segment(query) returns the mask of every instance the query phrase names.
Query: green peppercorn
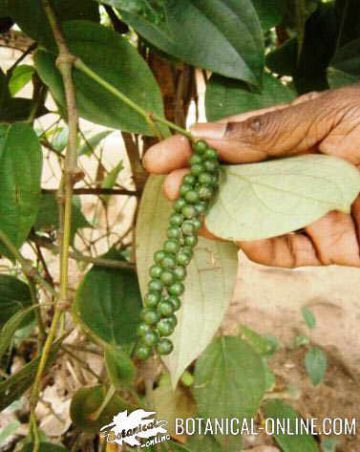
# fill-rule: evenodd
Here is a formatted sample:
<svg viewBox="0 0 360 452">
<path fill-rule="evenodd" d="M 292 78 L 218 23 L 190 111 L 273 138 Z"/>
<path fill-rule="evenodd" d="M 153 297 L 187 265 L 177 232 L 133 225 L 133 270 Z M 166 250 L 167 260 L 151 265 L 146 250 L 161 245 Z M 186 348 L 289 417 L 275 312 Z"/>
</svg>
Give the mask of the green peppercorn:
<svg viewBox="0 0 360 452">
<path fill-rule="evenodd" d="M 185 205 L 186 207 L 187 203 L 184 198 L 178 198 L 173 204 L 173 210 L 177 212 L 181 212 L 184 207 Z"/>
<path fill-rule="evenodd" d="M 208 146 L 206 142 L 202 140 L 198 140 L 197 142 L 193 144 L 193 148 L 196 153 L 200 155 L 204 154 L 208 148 Z"/>
<path fill-rule="evenodd" d="M 162 250 L 158 250 L 160 251 L 155 252 L 154 256 L 154 260 L 156 263 L 160 263 L 164 257 L 165 256 L 165 252 Z M 181 223 L 182 225 L 182 222 Z"/>
<path fill-rule="evenodd" d="M 202 223 L 200 219 L 196 218 L 193 218 L 191 221 L 193 224 L 196 230 L 198 230 L 202 227 Z"/>
<path fill-rule="evenodd" d="M 162 272 L 162 267 L 159 265 L 154 265 L 150 267 L 150 271 L 149 272 L 151 277 L 154 278 L 159 278 Z"/>
<path fill-rule="evenodd" d="M 168 318 L 163 318 L 157 323 L 156 327 L 157 333 L 158 331 L 159 336 L 170 336 L 173 332 L 175 327 L 173 324 L 173 322 L 169 321 Z"/>
<path fill-rule="evenodd" d="M 195 208 L 198 214 L 202 214 L 206 212 L 207 208 L 207 203 L 205 202 L 200 202 L 195 205 Z"/>
<path fill-rule="evenodd" d="M 184 220 L 184 217 L 179 213 L 173 213 L 170 217 L 170 224 L 174 226 L 181 226 Z"/>
<path fill-rule="evenodd" d="M 161 296 L 159 292 L 149 292 L 151 293 L 147 293 L 144 298 L 144 302 L 145 306 L 149 308 L 153 308 L 156 307 L 159 302 L 161 298 Z"/>
<path fill-rule="evenodd" d="M 141 315 L 142 320 L 147 324 L 150 325 L 156 324 L 159 321 L 160 317 L 156 310 L 146 308 L 142 310 Z"/>
<path fill-rule="evenodd" d="M 174 254 L 179 250 L 180 246 L 180 244 L 178 240 L 173 239 L 165 241 L 164 246 L 164 248 L 165 252 Z"/>
<path fill-rule="evenodd" d="M 160 339 L 156 346 L 156 349 L 159 355 L 166 355 L 170 354 L 173 350 L 173 346 L 172 342 L 168 339 L 167 338 L 164 338 Z"/>
<path fill-rule="evenodd" d="M 164 300 L 160 302 L 157 309 L 161 317 L 168 317 L 172 315 L 174 311 L 174 308 L 173 303 L 169 302 L 171 301 Z"/>
<path fill-rule="evenodd" d="M 206 170 L 205 163 L 212 163 L 212 161 L 207 161 L 203 163 L 205 164 L 195 164 L 190 168 L 191 174 L 195 176 L 199 176 L 200 174 Z"/>
<path fill-rule="evenodd" d="M 175 280 L 175 277 L 173 273 L 170 271 L 163 271 L 160 278 L 161 282 L 166 286 L 172 285 Z"/>
<path fill-rule="evenodd" d="M 170 296 L 167 300 L 173 304 L 173 310 L 175 311 L 179 310 L 181 306 L 181 302 L 179 298 L 175 296 Z"/>
<path fill-rule="evenodd" d="M 184 238 L 184 244 L 189 247 L 194 248 L 198 242 L 198 239 L 196 235 L 189 235 Z M 194 228 L 195 230 L 195 225 Z"/>
<path fill-rule="evenodd" d="M 181 228 L 182 233 L 187 236 L 191 236 L 196 232 L 196 228 L 192 221 L 188 221 L 190 220 L 184 222 Z"/>
<path fill-rule="evenodd" d="M 174 256 L 169 254 L 167 256 L 166 254 L 162 261 L 161 265 L 163 269 L 173 269 L 176 265 L 176 260 Z"/>
<path fill-rule="evenodd" d="M 204 159 L 211 160 L 218 160 L 218 154 L 216 150 L 211 148 L 208 148 L 204 153 Z"/>
<path fill-rule="evenodd" d="M 166 318 L 166 319 L 173 327 L 174 328 L 175 328 L 178 322 L 176 316 L 174 315 L 172 315 Z"/>
<path fill-rule="evenodd" d="M 168 287 L 168 292 L 171 296 L 172 295 L 178 296 L 183 294 L 185 289 L 184 284 L 180 282 L 176 282 L 174 283 Z"/>
<path fill-rule="evenodd" d="M 191 205 L 187 205 L 182 209 L 182 213 L 185 218 L 190 219 L 195 217 L 197 213 L 195 207 Z"/>
<path fill-rule="evenodd" d="M 202 185 L 199 189 L 198 192 L 200 199 L 204 201 L 207 201 L 211 199 L 213 195 L 213 191 L 212 188 L 206 185 Z"/>
<path fill-rule="evenodd" d="M 189 158 L 188 162 L 190 166 L 196 165 L 197 164 L 201 164 L 203 161 L 202 157 L 199 155 L 194 154 Z"/>
<path fill-rule="evenodd" d="M 213 160 L 205 160 L 203 164 L 203 168 L 207 171 L 212 172 L 212 173 L 217 171 L 219 167 L 219 163 L 217 161 Z"/>
<path fill-rule="evenodd" d="M 189 184 L 182 184 L 179 191 L 181 196 L 185 196 L 187 192 L 188 192 L 193 189 L 192 188 L 193 186 Z"/>
<path fill-rule="evenodd" d="M 181 231 L 179 227 L 171 226 L 170 226 L 167 231 L 167 237 L 170 239 L 179 239 L 181 236 Z"/>
<path fill-rule="evenodd" d="M 159 339 L 159 338 L 158 334 L 154 331 L 150 331 L 148 332 L 142 336 L 141 341 L 144 345 L 152 347 L 152 346 L 156 345 Z"/>
<path fill-rule="evenodd" d="M 185 279 L 186 275 L 186 270 L 184 266 L 180 266 L 180 265 L 176 267 L 175 267 L 173 271 L 174 277 L 177 281 L 181 281 Z"/>
<path fill-rule="evenodd" d="M 182 184 L 187 184 L 191 186 L 195 185 L 196 179 L 193 175 L 189 174 L 188 174 L 184 176 L 182 180 Z"/>
<path fill-rule="evenodd" d="M 152 331 L 151 326 L 147 324 L 143 323 L 142 323 L 138 326 L 137 330 L 137 334 L 138 336 L 142 336 L 151 331 Z M 175 308 L 174 309 L 175 311 Z"/>
<path fill-rule="evenodd" d="M 213 175 L 213 174 L 206 172 L 204 172 L 199 175 L 198 180 L 200 184 L 210 185 L 212 181 Z"/>
<path fill-rule="evenodd" d="M 151 354 L 151 347 L 144 345 L 140 344 L 142 345 L 137 346 L 136 350 L 135 351 L 135 355 L 138 359 L 143 360 L 145 360 L 149 358 Z"/>
<path fill-rule="evenodd" d="M 180 250 L 177 254 L 176 256 L 176 260 L 179 265 L 187 265 L 189 264 L 191 260 L 191 255 L 190 257 L 188 253 L 184 253 L 184 252 Z"/>
<path fill-rule="evenodd" d="M 163 285 L 159 279 L 151 279 L 148 284 L 148 288 L 150 292 L 161 292 L 163 288 Z"/>
<path fill-rule="evenodd" d="M 194 190 L 189 190 L 185 195 L 185 201 L 191 204 L 193 204 L 199 201 L 199 197 L 198 193 Z"/>
<path fill-rule="evenodd" d="M 193 251 L 191 247 L 187 246 L 183 246 L 179 251 L 180 251 L 186 254 L 191 258 L 193 257 Z"/>
</svg>

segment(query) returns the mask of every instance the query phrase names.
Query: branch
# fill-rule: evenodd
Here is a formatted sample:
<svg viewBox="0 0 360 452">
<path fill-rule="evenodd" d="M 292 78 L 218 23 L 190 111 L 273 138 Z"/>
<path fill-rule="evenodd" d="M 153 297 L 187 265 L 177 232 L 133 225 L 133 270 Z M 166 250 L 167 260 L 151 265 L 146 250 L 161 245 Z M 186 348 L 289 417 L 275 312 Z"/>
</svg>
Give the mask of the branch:
<svg viewBox="0 0 360 452">
<path fill-rule="evenodd" d="M 96 187 L 92 188 L 73 188 L 73 194 L 76 195 L 117 195 L 136 196 L 140 196 L 142 192 L 133 190 L 121 189 L 115 189 L 107 188 Z M 42 194 L 56 194 L 58 190 L 52 189 L 42 189 Z"/>
</svg>

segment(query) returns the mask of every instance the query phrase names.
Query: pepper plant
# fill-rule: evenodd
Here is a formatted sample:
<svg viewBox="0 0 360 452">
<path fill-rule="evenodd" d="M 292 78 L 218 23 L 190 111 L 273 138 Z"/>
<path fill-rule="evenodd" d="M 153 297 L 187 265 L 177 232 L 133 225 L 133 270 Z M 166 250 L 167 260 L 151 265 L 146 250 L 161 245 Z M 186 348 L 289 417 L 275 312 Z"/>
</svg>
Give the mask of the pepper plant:
<svg viewBox="0 0 360 452">
<path fill-rule="evenodd" d="M 360 36 L 360 9 L 357 0 L 98 0 L 0 0 L 0 25 L 4 46 L 16 47 L 18 57 L 10 67 L 1 69 L 0 150 L 0 242 L 4 265 L 0 277 L 0 356 L 1 360 L 0 405 L 2 410 L 20 403 L 28 423 L 28 436 L 9 434 L 9 445 L 20 450 L 105 450 L 107 444 L 98 431 L 120 411 L 144 408 L 157 411 L 159 417 L 168 420 L 172 439 L 155 450 L 241 450 L 242 436 L 229 439 L 221 436 L 190 438 L 176 436 L 171 428 L 173 417 L 251 418 L 295 416 L 293 409 L 279 400 L 265 401 L 275 383 L 267 362 L 269 342 L 254 332 L 225 337 L 219 328 L 231 300 L 237 267 L 237 248 L 233 242 L 271 237 L 302 228 L 331 210 L 347 211 L 360 188 L 359 174 L 351 165 L 331 157 L 315 155 L 248 165 L 219 165 L 217 152 L 202 141 L 195 141 L 186 129 L 186 118 L 198 119 L 202 106 L 198 87 L 204 85 L 206 119 L 214 121 L 230 115 L 292 101 L 298 94 L 354 83 L 360 74 L 357 56 Z M 180 133 L 192 142 L 194 152 L 189 162 L 190 174 L 183 178 L 179 197 L 172 205 L 162 196 L 162 176 L 148 176 L 140 163 L 149 146 L 173 133 Z M 71 393 L 71 423 L 55 440 L 41 427 L 38 410 L 47 387 L 57 379 L 58 368 L 68 361 L 81 369 L 83 385 Z M 101 211 L 107 218 L 111 203 L 131 217 L 130 225 L 114 238 L 111 225 L 106 228 L 106 249 L 98 249 L 94 237 Z M 132 180 L 127 186 L 119 183 L 124 161 L 110 169 L 104 164 L 102 144 L 112 134 L 124 146 Z M 285 451 L 319 450 L 311 435 L 274 438 Z M 41 170 L 54 161 L 62 171 L 56 188 L 47 188 Z M 82 211 L 89 196 L 97 196 L 95 217 L 87 218 Z M 203 224 L 223 241 L 208 240 L 197 233 Z M 89 352 L 101 357 L 100 371 L 87 364 Z M 96 176 L 86 174 L 89 160 L 97 164 Z M 75 267 L 81 272 L 81 282 L 69 281 Z M 309 178 L 316 179 L 317 196 L 313 196 Z M 21 357 L 23 365 L 14 372 L 15 356 Z M 97 133 L 89 133 L 89 123 L 97 127 Z M 130 199 L 136 208 L 124 209 Z M 31 87 L 32 96 L 21 97 Z"/>
</svg>

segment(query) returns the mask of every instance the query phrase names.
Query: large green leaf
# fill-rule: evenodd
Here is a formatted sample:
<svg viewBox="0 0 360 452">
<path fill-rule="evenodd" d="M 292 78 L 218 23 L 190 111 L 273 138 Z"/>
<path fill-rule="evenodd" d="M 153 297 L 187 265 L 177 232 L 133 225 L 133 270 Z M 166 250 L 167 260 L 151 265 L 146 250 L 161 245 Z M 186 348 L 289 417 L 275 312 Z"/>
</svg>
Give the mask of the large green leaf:
<svg viewBox="0 0 360 452">
<path fill-rule="evenodd" d="M 28 285 L 22 281 L 13 276 L 0 274 L 0 328 L 17 312 L 31 305 L 31 297 Z"/>
<path fill-rule="evenodd" d="M 85 432 L 98 433 L 101 427 L 109 423 L 116 414 L 129 408 L 129 404 L 127 403 L 116 394 L 112 396 L 110 400 L 106 403 L 102 410 L 98 411 L 106 399 L 107 390 L 105 386 L 98 385 L 91 387 L 85 387 L 78 390 L 74 395 L 71 402 L 70 410 L 70 414 L 73 424 Z"/>
<path fill-rule="evenodd" d="M 306 452 L 318 452 L 319 449 L 315 440 L 311 435 L 303 434 L 292 434 L 288 435 L 284 434 L 275 434 L 275 438 L 280 447 L 283 452 L 293 452 L 297 451 Z M 281 422 L 286 421 L 289 425 L 292 432 L 290 433 L 295 433 L 296 423 L 296 419 L 300 419 L 300 416 L 292 407 L 280 400 L 275 399 L 267 401 L 264 407 L 264 410 L 266 418 L 272 418 L 275 424 L 277 419 Z M 274 424 L 270 424 L 271 427 Z"/>
<path fill-rule="evenodd" d="M 134 271 L 129 269 L 109 269 L 94 266 L 85 276 L 77 292 L 73 310 L 76 318 L 78 318 L 85 330 L 94 336 L 99 340 L 109 344 L 118 344 L 116 345 L 128 344 L 134 341 L 136 333 L 136 327 L 139 321 L 141 305 L 141 297 L 138 283 L 136 275 Z"/>
<path fill-rule="evenodd" d="M 119 0 L 108 0 L 104 2 L 120 8 L 124 20 L 128 23 L 149 42 L 163 51 L 188 63 L 230 77 L 243 80 L 254 85 L 258 85 L 262 75 L 263 65 L 263 39 L 261 27 L 254 6 L 250 0 L 181 0 L 169 0 L 163 4 L 164 11 L 163 20 L 155 22 L 139 13 L 132 13 L 123 9 L 123 2 Z"/>
<path fill-rule="evenodd" d="M 287 0 L 252 0 L 255 8 L 259 17 L 263 30 L 266 31 L 270 29 L 279 24 L 284 15 L 286 8 Z"/>
<path fill-rule="evenodd" d="M 126 387 L 131 386 L 135 377 L 135 367 L 132 361 L 129 356 L 122 348 L 118 347 L 110 346 L 106 346 L 104 352 L 104 359 L 107 372 L 109 379 L 111 383 L 116 389 L 120 389 Z"/>
<path fill-rule="evenodd" d="M 0 359 L 6 351 L 10 345 L 16 331 L 25 324 L 32 320 L 34 316 L 31 316 L 33 309 L 38 308 L 38 306 L 31 306 L 19 311 L 14 314 L 3 326 L 0 331 Z"/>
<path fill-rule="evenodd" d="M 21 370 L 0 383 L 0 412 L 16 400 L 20 398 L 25 391 L 30 388 L 34 381 L 41 357 L 38 356 L 21 368 Z M 46 367 L 49 367 L 53 362 L 62 342 L 63 338 L 60 338 L 52 345 Z"/>
<path fill-rule="evenodd" d="M 194 257 L 188 268 L 188 275 L 185 283 L 186 289 L 182 298 L 183 302 L 181 308 L 177 314 L 178 324 L 171 338 L 174 344 L 174 350 L 171 355 L 164 360 L 170 372 L 174 387 L 188 365 L 197 358 L 210 342 L 220 325 L 226 309 L 230 303 L 237 270 L 237 248 L 232 244 L 206 240 L 201 237 L 195 250 Z M 142 293 L 145 293 L 148 280 L 148 269 L 152 263 L 153 254 L 156 250 L 160 249 L 165 238 L 171 208 L 170 204 L 164 197 L 162 193 L 163 177 L 151 176 L 146 185 L 140 207 L 136 235 L 138 276 Z"/>
<path fill-rule="evenodd" d="M 218 76 L 213 76 L 208 85 L 206 92 L 205 102 L 207 119 L 213 121 L 229 116 L 249 111 L 272 106 L 278 104 L 290 102 L 294 97 L 294 93 L 277 79 L 268 73 L 264 74 L 262 89 L 258 91 L 253 89 L 243 82 Z"/>
<path fill-rule="evenodd" d="M 99 76 L 119 90 L 126 94 L 131 100 L 147 111 L 163 116 L 162 101 L 159 88 L 149 68 L 134 47 L 124 38 L 117 33 L 100 25 L 85 21 L 69 21 L 64 24 L 64 33 L 71 51 L 93 70 Z M 87 76 L 74 68 L 73 74 L 79 111 L 82 117 L 96 123 L 134 133 L 153 134 L 144 118 Z M 64 105 L 64 97 L 62 80 L 60 74 L 55 65 L 56 54 L 42 50 L 37 50 L 35 57 L 35 64 L 41 78 L 49 87 L 54 97 L 59 104 Z"/>
<path fill-rule="evenodd" d="M 305 227 L 332 210 L 349 212 L 351 204 L 360 191 L 360 175 L 358 170 L 350 164 L 339 158 L 322 155 L 307 155 L 261 163 L 241 165 L 224 166 L 221 175 L 221 181 L 219 193 L 206 218 L 206 224 L 209 230 L 216 236 L 231 240 L 255 240 L 273 237 Z"/>
<path fill-rule="evenodd" d="M 341 71 L 347 74 L 358 77 L 360 74 L 360 38 L 359 38 L 350 42 L 341 48 L 337 50 L 337 51 L 332 61 L 332 66 Z"/>
<path fill-rule="evenodd" d="M 40 201 L 40 183 L 42 163 L 42 154 L 38 139 L 33 129 L 28 124 L 15 124 L 10 126 L 0 125 L 0 228 L 17 247 L 22 245 L 35 221 Z M 5 254 L 4 246 L 0 248 Z"/>
<path fill-rule="evenodd" d="M 212 342 L 196 362 L 194 378 L 194 393 L 198 406 L 199 413 L 205 417 L 228 418 L 250 418 L 256 413 L 265 391 L 265 377 L 262 359 L 249 344 L 238 337 L 219 337 Z"/>
<path fill-rule="evenodd" d="M 327 71 L 327 77 L 330 88 L 334 89 L 353 84 L 358 82 L 358 77 L 347 73 L 332 67 L 329 67 Z"/>
<path fill-rule="evenodd" d="M 11 16 L 17 23 L 22 30 L 29 36 L 47 46 L 55 46 L 55 42 L 53 36 L 48 20 L 42 8 L 41 0 L 8 0 L 8 10 Z M 58 17 L 61 21 L 65 21 L 75 19 L 83 19 L 99 21 L 99 8 L 97 4 L 91 0 L 54 0 L 52 4 L 56 11 Z"/>
</svg>

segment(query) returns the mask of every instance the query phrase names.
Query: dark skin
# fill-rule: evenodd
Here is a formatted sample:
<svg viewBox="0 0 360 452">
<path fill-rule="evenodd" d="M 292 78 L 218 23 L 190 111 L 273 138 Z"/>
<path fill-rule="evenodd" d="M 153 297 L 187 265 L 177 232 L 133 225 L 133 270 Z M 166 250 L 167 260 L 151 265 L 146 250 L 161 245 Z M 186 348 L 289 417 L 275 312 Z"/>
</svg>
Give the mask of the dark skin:
<svg viewBox="0 0 360 452">
<path fill-rule="evenodd" d="M 277 158 L 312 153 L 321 153 L 342 158 L 359 167 L 360 163 L 360 83 L 349 87 L 318 93 L 311 93 L 297 99 L 293 103 L 248 113 L 225 119 L 217 123 L 196 124 L 191 130 L 194 137 L 205 140 L 218 151 L 222 161 L 237 164 L 263 161 L 270 158 Z M 303 231 L 265 240 L 236 242 L 251 260 L 260 264 L 287 268 L 336 264 L 340 265 L 360 267 L 360 196 L 352 205 L 351 215 L 333 211 L 305 228 Z M 149 149 L 144 159 L 144 165 L 150 173 L 167 175 L 164 185 L 164 192 L 170 200 L 176 199 L 182 178 L 187 171 L 187 160 L 191 153 L 191 149 L 188 140 L 180 136 L 173 136 Z M 205 236 L 210 234 L 204 230 Z"/>
</svg>

